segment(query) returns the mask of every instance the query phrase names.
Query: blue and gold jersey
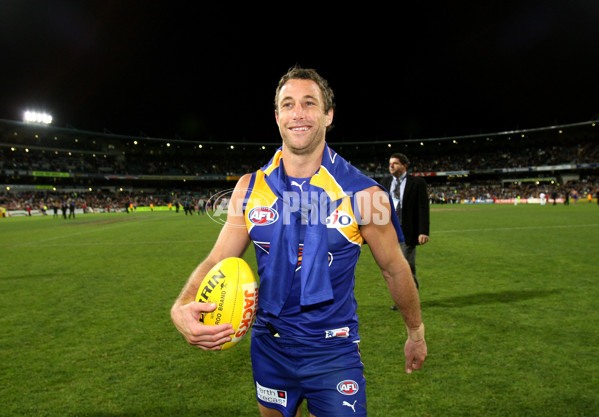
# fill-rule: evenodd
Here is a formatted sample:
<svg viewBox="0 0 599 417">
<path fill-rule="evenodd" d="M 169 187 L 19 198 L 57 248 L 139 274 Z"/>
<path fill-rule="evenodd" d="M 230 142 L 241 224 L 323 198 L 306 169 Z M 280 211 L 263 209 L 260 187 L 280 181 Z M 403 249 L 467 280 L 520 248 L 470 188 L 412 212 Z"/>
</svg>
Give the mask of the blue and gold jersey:
<svg viewBox="0 0 599 417">
<path fill-rule="evenodd" d="M 291 284 L 291 290 L 282 310 L 278 316 L 270 315 L 260 308 L 252 331 L 258 334 L 267 332 L 272 333 L 278 332 L 281 338 L 288 338 L 314 345 L 336 343 L 342 341 L 358 341 L 358 319 L 356 311 L 357 305 L 354 295 L 355 269 L 364 241 L 359 229 L 360 219 L 355 200 L 355 195 L 349 195 L 335 200 L 326 221 L 328 244 L 328 263 L 330 279 L 334 295 L 334 300 L 310 307 L 301 307 L 300 302 L 300 273 L 302 265 L 303 243 L 306 226 L 302 226 L 300 230 L 297 265 Z M 245 199 L 244 214 L 246 227 L 255 248 L 259 276 L 261 277 L 269 259 L 271 237 L 276 223 L 285 221 L 284 216 L 283 203 L 270 188 L 265 179 L 265 173 L 260 170 L 252 174 Z M 292 187 L 297 192 L 306 191 L 301 187 L 309 182 L 310 178 L 304 179 L 290 178 Z"/>
</svg>

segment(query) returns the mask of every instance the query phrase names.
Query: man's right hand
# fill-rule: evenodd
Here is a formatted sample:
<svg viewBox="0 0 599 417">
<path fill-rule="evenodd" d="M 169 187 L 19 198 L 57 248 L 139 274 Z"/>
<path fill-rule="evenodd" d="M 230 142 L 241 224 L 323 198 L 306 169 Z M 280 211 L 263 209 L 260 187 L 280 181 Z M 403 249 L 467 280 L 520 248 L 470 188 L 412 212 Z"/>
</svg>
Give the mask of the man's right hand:
<svg viewBox="0 0 599 417">
<path fill-rule="evenodd" d="M 205 350 L 221 350 L 221 345 L 232 340 L 231 337 L 234 333 L 232 325 L 228 323 L 217 325 L 205 325 L 200 322 L 201 313 L 214 311 L 216 308 L 216 303 L 203 303 L 194 301 L 183 305 L 175 304 L 171 310 L 171 318 L 175 326 L 184 337 L 189 344 Z"/>
</svg>

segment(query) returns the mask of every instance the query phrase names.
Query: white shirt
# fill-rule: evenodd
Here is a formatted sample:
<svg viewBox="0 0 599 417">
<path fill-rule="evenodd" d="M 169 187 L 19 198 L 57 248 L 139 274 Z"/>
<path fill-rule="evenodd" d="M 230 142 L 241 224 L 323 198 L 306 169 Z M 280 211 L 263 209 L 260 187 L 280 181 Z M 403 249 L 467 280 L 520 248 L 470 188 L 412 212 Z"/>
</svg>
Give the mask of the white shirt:
<svg viewBox="0 0 599 417">
<path fill-rule="evenodd" d="M 402 204 L 406 181 L 405 180 L 407 173 L 405 173 L 399 177 L 393 177 L 393 179 L 391 187 L 391 193 L 393 201 L 394 207 L 396 210 L 398 206 L 398 204 Z M 393 192 L 397 186 L 398 182 L 399 180 L 400 189 L 400 193 L 399 191 L 400 198 L 396 199 Z"/>
</svg>

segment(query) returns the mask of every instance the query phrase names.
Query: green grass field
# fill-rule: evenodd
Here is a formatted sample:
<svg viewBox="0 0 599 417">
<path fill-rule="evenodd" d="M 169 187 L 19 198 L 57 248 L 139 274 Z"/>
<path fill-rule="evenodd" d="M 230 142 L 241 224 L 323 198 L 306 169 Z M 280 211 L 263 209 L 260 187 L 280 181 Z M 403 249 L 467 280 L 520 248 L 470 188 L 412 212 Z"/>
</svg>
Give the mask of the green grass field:
<svg viewBox="0 0 599 417">
<path fill-rule="evenodd" d="M 507 205 L 433 207 L 431 242 L 419 250 L 417 260 L 429 354 L 423 370 L 408 376 L 404 372 L 403 355 L 404 327 L 397 312 L 390 311 L 391 300 L 367 246 L 358 265 L 356 291 L 358 299 L 370 416 L 599 416 L 599 279 L 596 271 L 599 249 L 599 205 L 580 202 L 569 206 Z M 0 416 L 201 416 L 230 417 L 257 416 L 249 357 L 250 338 L 225 352 L 204 352 L 188 346 L 170 322 L 169 309 L 191 271 L 209 251 L 221 226 L 205 216 L 187 216 L 170 212 L 128 214 L 85 214 L 71 220 L 48 217 L 0 218 L 1 259 L 0 280 Z M 250 249 L 245 258 L 255 270 L 254 253 Z"/>
</svg>

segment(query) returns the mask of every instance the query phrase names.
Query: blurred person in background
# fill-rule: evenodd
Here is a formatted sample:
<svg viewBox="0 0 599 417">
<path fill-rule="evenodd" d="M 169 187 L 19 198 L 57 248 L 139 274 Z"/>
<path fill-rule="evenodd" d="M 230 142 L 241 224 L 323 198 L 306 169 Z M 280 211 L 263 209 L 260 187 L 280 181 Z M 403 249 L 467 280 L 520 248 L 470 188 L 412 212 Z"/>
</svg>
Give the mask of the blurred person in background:
<svg viewBox="0 0 599 417">
<path fill-rule="evenodd" d="M 429 199 L 426 182 L 422 178 L 413 176 L 408 173 L 410 162 L 407 156 L 401 153 L 393 153 L 389 159 L 389 175 L 380 180 L 381 185 L 390 191 L 395 209 L 399 218 L 405 241 L 401 245 L 402 251 L 409 264 L 416 286 L 419 290 L 420 285 L 416 273 L 416 249 L 418 245 L 423 245 L 429 241 L 430 217 Z M 397 311 L 397 306 L 393 305 L 392 309 Z"/>
</svg>

